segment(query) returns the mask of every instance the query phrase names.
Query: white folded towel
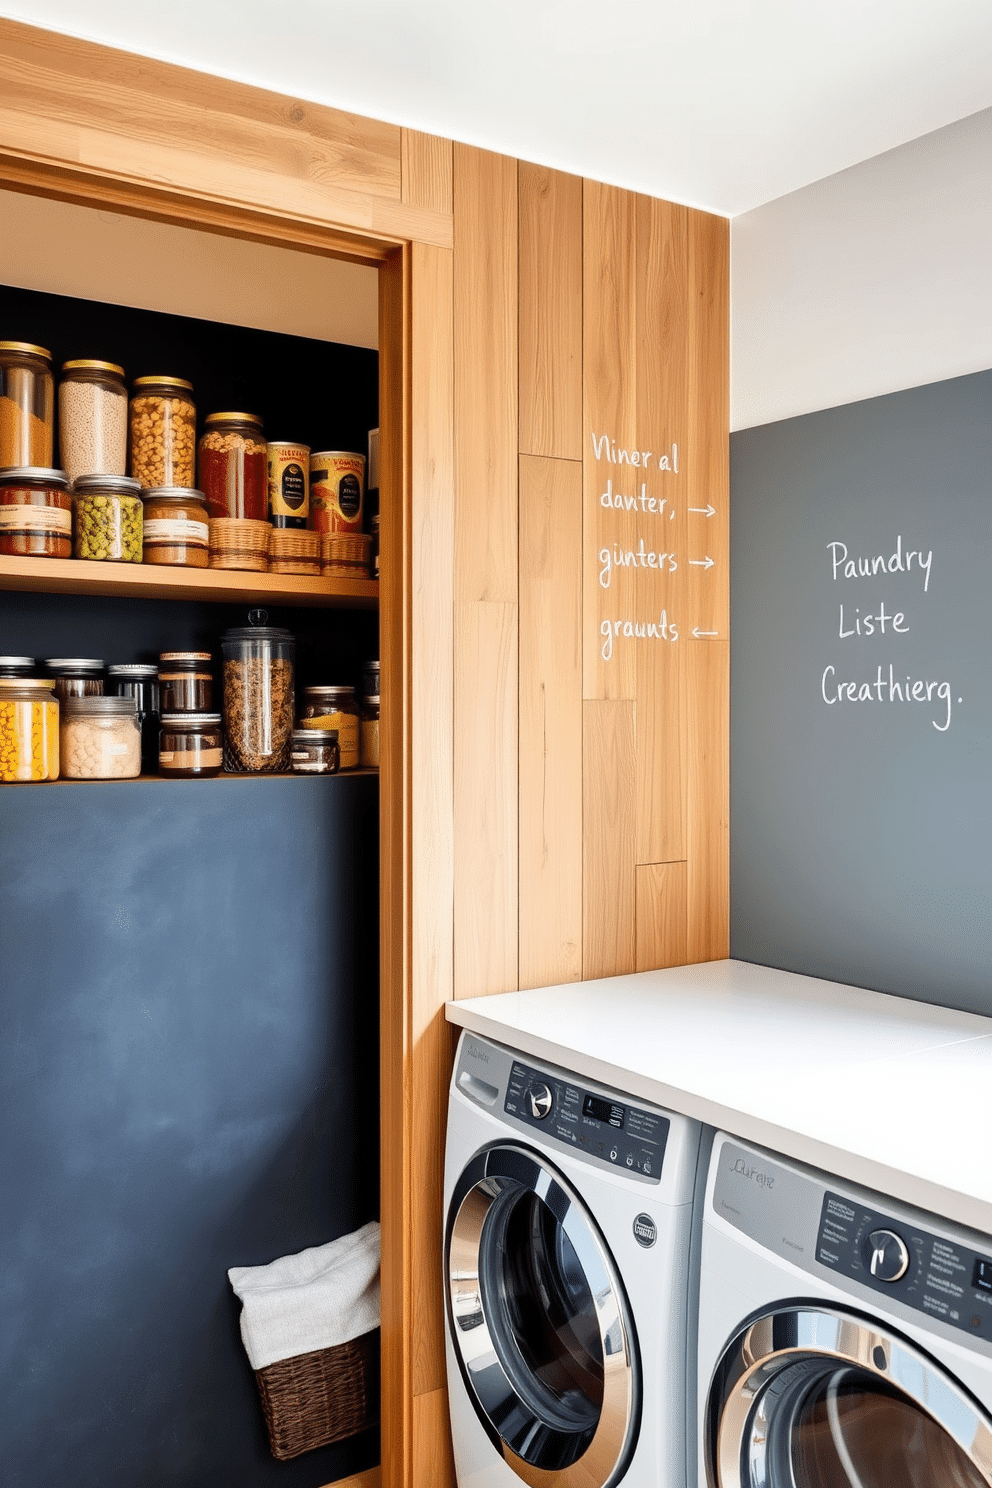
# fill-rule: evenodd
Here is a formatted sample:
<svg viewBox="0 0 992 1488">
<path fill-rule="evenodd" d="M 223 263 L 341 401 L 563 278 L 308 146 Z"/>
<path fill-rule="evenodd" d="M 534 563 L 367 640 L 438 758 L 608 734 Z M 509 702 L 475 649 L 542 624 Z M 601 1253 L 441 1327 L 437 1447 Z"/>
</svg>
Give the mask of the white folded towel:
<svg viewBox="0 0 992 1488">
<path fill-rule="evenodd" d="M 283 1257 L 265 1266 L 231 1268 L 228 1273 L 233 1289 L 242 1301 L 241 1332 L 244 1345 L 254 1371 L 281 1360 L 347 1342 L 380 1326 L 380 1225 L 374 1221 L 328 1244 Z"/>
</svg>

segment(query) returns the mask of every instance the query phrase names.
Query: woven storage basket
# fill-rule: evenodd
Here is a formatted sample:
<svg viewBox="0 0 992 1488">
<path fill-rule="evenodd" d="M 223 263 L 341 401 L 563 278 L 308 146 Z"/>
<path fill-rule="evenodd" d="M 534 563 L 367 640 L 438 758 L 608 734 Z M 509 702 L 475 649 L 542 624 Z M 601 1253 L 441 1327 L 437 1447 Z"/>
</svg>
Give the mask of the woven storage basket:
<svg viewBox="0 0 992 1488">
<path fill-rule="evenodd" d="M 365 534 L 325 533 L 321 535 L 321 545 L 322 575 L 327 576 L 369 578 L 372 538 Z"/>
<path fill-rule="evenodd" d="M 267 521 L 233 518 L 213 518 L 210 523 L 210 564 L 211 568 L 232 569 L 263 572 L 268 568 L 268 548 L 272 529 Z"/>
<path fill-rule="evenodd" d="M 254 1372 L 266 1420 L 272 1454 L 277 1460 L 286 1460 L 365 1430 L 379 1422 L 380 1333 L 378 1329 L 345 1343 L 279 1361 Z"/>
</svg>

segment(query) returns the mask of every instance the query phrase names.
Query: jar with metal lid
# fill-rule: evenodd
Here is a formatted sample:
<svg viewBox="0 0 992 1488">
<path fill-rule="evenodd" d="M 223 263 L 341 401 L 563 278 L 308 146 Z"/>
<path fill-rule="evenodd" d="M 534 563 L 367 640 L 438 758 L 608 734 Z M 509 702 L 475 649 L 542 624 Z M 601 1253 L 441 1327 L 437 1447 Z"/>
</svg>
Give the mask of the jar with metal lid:
<svg viewBox="0 0 992 1488">
<path fill-rule="evenodd" d="M 300 728 L 293 731 L 291 739 L 291 767 L 294 773 L 336 774 L 340 767 L 340 751 L 337 731 L 308 728 Z"/>
<path fill-rule="evenodd" d="M 71 482 L 81 475 L 102 474 L 122 476 L 126 473 L 128 406 L 123 367 L 101 360 L 79 359 L 64 362 L 59 390 L 59 444 L 62 464 Z"/>
<path fill-rule="evenodd" d="M 357 768 L 360 761 L 360 712 L 353 686 L 312 686 L 305 689 L 300 721 L 301 728 L 332 729 L 338 731 L 340 752 L 340 768 L 344 770 Z"/>
<path fill-rule="evenodd" d="M 282 772 L 289 768 L 294 715 L 294 681 L 295 641 L 291 631 L 266 625 L 267 612 L 255 609 L 249 613 L 249 626 L 230 629 L 222 637 L 223 667 L 223 702 L 225 769 L 240 773 Z"/>
<path fill-rule="evenodd" d="M 154 772 L 158 762 L 160 715 L 158 669 L 156 665 L 133 663 L 107 666 L 106 694 L 134 698 L 141 736 L 142 766 L 146 772 Z"/>
<path fill-rule="evenodd" d="M 75 515 L 74 556 L 78 559 L 140 563 L 143 555 L 141 486 L 138 481 L 123 476 L 103 475 L 85 475 L 77 478 L 73 485 Z"/>
<path fill-rule="evenodd" d="M 30 657 L 10 656 L 0 656 L 0 681 L 11 681 L 20 680 L 31 677 L 35 669 L 34 659 Z"/>
<path fill-rule="evenodd" d="M 131 474 L 145 488 L 172 486 L 193 488 L 195 479 L 195 431 L 196 415 L 192 384 L 182 378 L 159 376 L 144 376 L 133 380 L 129 424 L 129 453 Z"/>
<path fill-rule="evenodd" d="M 141 769 L 141 738 L 134 698 L 118 696 L 70 697 L 63 708 L 60 733 L 61 774 L 67 779 L 96 780 L 137 778 Z"/>
<path fill-rule="evenodd" d="M 0 554 L 67 558 L 72 556 L 72 500 L 65 472 L 50 468 L 23 467 L 0 469 Z"/>
<path fill-rule="evenodd" d="M 223 734 L 220 713 L 162 713 L 158 760 L 160 774 L 174 778 L 204 778 L 218 775 L 223 765 Z"/>
<path fill-rule="evenodd" d="M 53 461 L 54 410 L 54 385 L 51 367 L 51 352 L 30 342 L 0 341 L 0 467 L 32 467 L 51 468 Z"/>
<path fill-rule="evenodd" d="M 223 412 L 208 415 L 198 448 L 199 480 L 206 499 L 209 515 L 213 518 L 236 518 L 257 521 L 267 519 L 267 446 L 262 436 L 262 418 L 252 413 Z"/>
<path fill-rule="evenodd" d="M 20 678 L 0 681 L 0 782 L 52 781 L 59 777 L 59 708 L 49 680 Z"/>
<path fill-rule="evenodd" d="M 143 561 L 149 563 L 206 568 L 209 564 L 209 525 L 204 495 L 200 490 L 171 487 L 149 488 L 143 492 Z"/>
<path fill-rule="evenodd" d="M 196 651 L 176 651 L 159 654 L 159 671 L 160 707 L 162 713 L 189 712 L 210 712 L 213 702 L 212 656 L 210 652 Z"/>
<path fill-rule="evenodd" d="M 104 693 L 104 663 L 101 659 L 85 658 L 47 658 L 42 663 L 43 669 L 52 679 L 52 685 L 59 703 L 63 705 L 71 697 L 98 696 Z"/>
</svg>

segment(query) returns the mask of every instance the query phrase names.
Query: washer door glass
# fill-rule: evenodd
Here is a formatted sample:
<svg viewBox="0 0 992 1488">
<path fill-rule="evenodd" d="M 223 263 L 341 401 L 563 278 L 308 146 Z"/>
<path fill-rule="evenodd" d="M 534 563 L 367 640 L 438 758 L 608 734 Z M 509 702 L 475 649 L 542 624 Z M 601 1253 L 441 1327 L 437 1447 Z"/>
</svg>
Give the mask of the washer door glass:
<svg viewBox="0 0 992 1488">
<path fill-rule="evenodd" d="M 950 1375 L 906 1340 L 859 1316 L 813 1306 L 786 1307 L 753 1321 L 730 1342 L 715 1373 L 708 1404 L 706 1441 L 711 1480 L 719 1488 L 989 1488 L 992 1483 L 992 1422 Z"/>
<path fill-rule="evenodd" d="M 562 1175 L 531 1150 L 504 1144 L 479 1154 L 464 1172 L 451 1203 L 447 1252 L 449 1323 L 459 1362 L 476 1411 L 502 1455 L 524 1481 L 546 1485 L 579 1483 L 595 1488 L 617 1481 L 635 1441 L 639 1406 L 639 1374 L 628 1305 L 604 1240 L 579 1198 Z"/>
</svg>

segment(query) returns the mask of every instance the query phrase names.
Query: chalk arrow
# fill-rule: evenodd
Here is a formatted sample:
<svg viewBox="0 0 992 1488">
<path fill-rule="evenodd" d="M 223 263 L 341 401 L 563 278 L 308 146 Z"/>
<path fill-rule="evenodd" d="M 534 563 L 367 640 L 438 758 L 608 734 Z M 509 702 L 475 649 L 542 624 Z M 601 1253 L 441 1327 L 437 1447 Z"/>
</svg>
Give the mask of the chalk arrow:
<svg viewBox="0 0 992 1488">
<path fill-rule="evenodd" d="M 698 627 L 694 627 L 691 633 L 696 638 L 714 637 L 718 636 L 719 632 L 707 632 L 701 631 Z"/>
<path fill-rule="evenodd" d="M 715 561 L 707 555 L 703 560 L 689 560 L 690 566 L 703 566 L 705 570 L 713 566 Z"/>
<path fill-rule="evenodd" d="M 709 503 L 706 508 L 688 508 L 689 512 L 706 515 L 709 518 L 716 514 L 716 509 Z"/>
</svg>

